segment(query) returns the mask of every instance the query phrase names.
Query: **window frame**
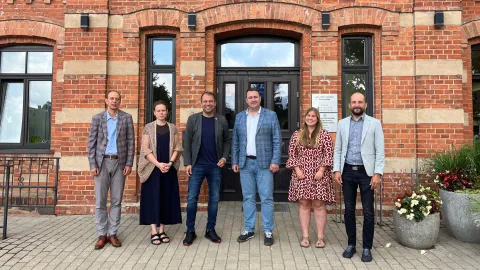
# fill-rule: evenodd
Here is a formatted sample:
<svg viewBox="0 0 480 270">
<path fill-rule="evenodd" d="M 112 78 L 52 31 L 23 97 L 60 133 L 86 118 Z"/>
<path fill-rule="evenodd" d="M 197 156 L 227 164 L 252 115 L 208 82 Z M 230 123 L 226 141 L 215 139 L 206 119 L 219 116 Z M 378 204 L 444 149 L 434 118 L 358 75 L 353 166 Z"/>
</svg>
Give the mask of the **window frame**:
<svg viewBox="0 0 480 270">
<path fill-rule="evenodd" d="M 29 103 L 30 91 L 30 81 L 51 81 L 52 85 L 51 91 L 53 92 L 53 71 L 54 65 L 53 47 L 45 45 L 19 45 L 17 46 L 12 46 L 0 48 L 0 62 L 1 60 L 1 52 L 26 52 L 25 63 L 25 69 L 24 73 L 0 73 L 0 83 L 1 91 L 4 91 L 3 87 L 6 83 L 15 82 L 19 82 L 23 83 L 23 108 L 22 123 L 20 139 L 20 143 L 0 143 L 0 153 L 26 153 L 33 153 L 27 150 L 32 150 L 36 153 L 50 153 L 52 133 L 52 112 L 50 115 L 50 120 L 51 124 L 49 132 L 50 132 L 50 142 L 46 143 L 31 143 L 27 141 L 28 135 Z M 27 73 L 28 63 L 28 52 L 52 52 L 52 69 L 51 73 Z M 0 104 L 3 104 L 3 100 L 0 100 Z M 53 99 L 53 94 L 52 92 L 51 99 Z"/>
<path fill-rule="evenodd" d="M 348 109 L 343 107 L 343 101 L 350 99 L 345 90 L 346 85 L 345 76 L 347 74 L 353 74 L 366 73 L 366 86 L 365 95 L 366 101 L 368 105 L 365 113 L 370 116 L 374 117 L 374 100 L 373 98 L 374 94 L 373 73 L 374 69 L 373 48 L 373 37 L 370 35 L 343 35 L 341 38 L 341 76 L 342 104 L 341 102 L 342 116 L 345 117 L 351 114 Z M 365 63 L 361 65 L 345 65 L 345 40 L 365 40 Z"/>
<path fill-rule="evenodd" d="M 269 69 L 282 70 L 287 70 L 296 69 L 300 68 L 300 45 L 298 40 L 291 38 L 279 36 L 271 35 L 247 35 L 249 36 L 244 36 L 226 39 L 223 40 L 216 43 L 216 55 L 219 57 L 216 57 L 216 69 L 235 70 L 262 69 L 269 70 Z M 276 43 L 279 42 L 290 42 L 294 44 L 294 67 L 222 67 L 221 64 L 222 57 L 221 48 L 222 45 L 230 43 Z"/>
<path fill-rule="evenodd" d="M 145 99 L 146 105 L 145 119 L 146 123 L 154 122 L 153 111 L 153 103 L 156 102 L 153 98 L 153 74 L 155 73 L 172 74 L 172 97 L 171 111 L 168 112 L 171 113 L 171 119 L 168 120 L 175 125 L 176 119 L 176 37 L 172 35 L 164 35 L 162 36 L 151 36 L 147 37 L 147 50 L 146 57 L 147 55 L 146 68 L 146 81 L 147 83 Z M 172 40 L 172 65 L 153 65 L 153 45 L 155 40 Z"/>
</svg>

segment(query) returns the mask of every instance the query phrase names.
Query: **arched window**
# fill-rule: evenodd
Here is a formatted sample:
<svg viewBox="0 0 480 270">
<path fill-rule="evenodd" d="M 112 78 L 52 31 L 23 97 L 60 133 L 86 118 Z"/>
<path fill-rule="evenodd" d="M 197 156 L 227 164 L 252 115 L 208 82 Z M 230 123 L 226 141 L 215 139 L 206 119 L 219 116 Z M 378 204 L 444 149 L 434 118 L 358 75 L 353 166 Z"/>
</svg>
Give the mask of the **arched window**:
<svg viewBox="0 0 480 270">
<path fill-rule="evenodd" d="M 52 47 L 46 46 L 13 46 L 0 49 L 0 149 L 49 149 L 51 140 L 52 85 L 52 76 L 53 56 Z"/>
</svg>

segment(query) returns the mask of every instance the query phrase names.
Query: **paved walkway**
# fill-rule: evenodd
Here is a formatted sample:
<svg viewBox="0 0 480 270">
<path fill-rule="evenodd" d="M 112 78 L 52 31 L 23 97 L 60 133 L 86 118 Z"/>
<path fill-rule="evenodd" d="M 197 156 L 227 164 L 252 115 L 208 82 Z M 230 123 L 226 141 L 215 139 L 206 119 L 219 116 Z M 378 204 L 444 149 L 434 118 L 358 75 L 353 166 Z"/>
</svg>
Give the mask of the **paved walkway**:
<svg viewBox="0 0 480 270">
<path fill-rule="evenodd" d="M 261 225 L 257 222 L 256 237 L 246 243 L 238 244 L 236 239 L 242 228 L 242 217 L 241 204 L 237 202 L 222 202 L 220 207 L 216 230 L 223 239 L 222 244 L 215 244 L 202 237 L 207 217 L 206 212 L 199 212 L 197 216 L 197 232 L 199 236 L 192 246 L 186 248 L 182 244 L 185 228 L 184 224 L 167 227 L 167 232 L 171 238 L 172 243 L 156 246 L 150 245 L 150 226 L 138 226 L 138 215 L 123 215 L 119 236 L 123 243 L 122 248 L 115 248 L 110 245 L 101 250 L 94 250 L 96 235 L 93 216 L 9 216 L 8 238 L 0 243 L 0 269 L 183 269 L 436 269 L 480 269 L 480 245 L 463 243 L 448 236 L 442 227 L 438 244 L 432 249 L 423 252 L 403 247 L 396 242 L 391 219 L 385 218 L 385 226 L 377 226 L 373 251 L 374 261 L 364 264 L 356 254 L 353 259 L 344 259 L 341 255 L 346 242 L 344 224 L 334 222 L 334 216 L 329 216 L 326 234 L 326 249 L 300 248 L 299 241 L 301 235 L 298 221 L 296 204 L 288 203 L 285 212 L 275 212 L 276 227 L 274 232 L 275 244 L 270 247 L 264 246 Z M 357 227 L 358 231 L 357 235 L 361 237 L 361 220 Z M 312 224 L 311 243 L 316 240 Z M 258 212 L 257 221 L 261 218 Z"/>
</svg>

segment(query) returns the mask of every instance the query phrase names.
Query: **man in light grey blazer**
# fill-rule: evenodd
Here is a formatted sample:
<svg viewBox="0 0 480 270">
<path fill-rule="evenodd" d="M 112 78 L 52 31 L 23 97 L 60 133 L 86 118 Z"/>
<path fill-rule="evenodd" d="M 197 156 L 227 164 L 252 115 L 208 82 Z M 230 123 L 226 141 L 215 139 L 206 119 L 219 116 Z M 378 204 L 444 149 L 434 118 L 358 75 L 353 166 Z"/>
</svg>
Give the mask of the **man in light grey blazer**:
<svg viewBox="0 0 480 270">
<path fill-rule="evenodd" d="M 115 247 L 120 247 L 121 243 L 117 236 L 117 231 L 119 226 L 121 213 L 121 206 L 126 176 L 131 173 L 133 164 L 135 143 L 134 140 L 134 129 L 132 115 L 118 109 L 122 99 L 118 91 L 110 91 L 105 100 L 108 109 L 96 115 L 92 119 L 88 141 L 88 157 L 91 173 L 94 177 L 95 183 L 96 215 L 96 227 L 99 237 L 94 249 L 102 249 L 108 241 Z M 110 188 L 110 215 L 107 214 L 107 196 Z"/>
<path fill-rule="evenodd" d="M 204 92 L 201 97 L 202 112 L 189 116 L 185 133 L 183 137 L 183 145 L 184 149 L 183 154 L 186 172 L 189 177 L 188 188 L 187 219 L 186 219 L 187 231 L 183 243 L 186 246 L 191 245 L 196 238 L 195 229 L 195 223 L 197 208 L 198 197 L 200 193 L 201 186 L 205 178 L 207 179 L 209 191 L 208 214 L 208 221 L 206 226 L 205 237 L 215 243 L 220 243 L 221 239 L 217 234 L 215 229 L 222 176 L 222 169 L 230 152 L 231 142 L 227 120 L 224 116 L 215 113 L 216 105 L 215 94 L 211 92 Z"/>
<path fill-rule="evenodd" d="M 363 94 L 357 92 L 352 95 L 350 100 L 349 107 L 352 115 L 339 121 L 336 137 L 336 143 L 334 153 L 334 178 L 342 187 L 344 195 L 345 209 L 345 224 L 348 237 L 348 246 L 343 253 L 343 257 L 350 258 L 356 253 L 356 223 L 355 214 L 356 206 L 357 188 L 360 188 L 361 199 L 363 208 L 364 221 L 363 230 L 363 244 L 362 261 L 367 262 L 372 261 L 371 248 L 372 250 L 374 231 L 374 210 L 373 206 L 374 198 L 374 189 L 379 187 L 384 167 L 384 137 L 380 121 L 365 114 L 367 103 Z"/>
</svg>

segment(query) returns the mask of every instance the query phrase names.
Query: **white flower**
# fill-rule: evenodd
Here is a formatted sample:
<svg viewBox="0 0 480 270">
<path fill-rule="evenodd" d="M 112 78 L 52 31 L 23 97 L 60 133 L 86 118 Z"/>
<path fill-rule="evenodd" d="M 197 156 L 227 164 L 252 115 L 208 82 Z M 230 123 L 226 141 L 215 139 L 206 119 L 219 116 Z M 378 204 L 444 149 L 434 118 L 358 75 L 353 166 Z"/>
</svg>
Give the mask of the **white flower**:
<svg viewBox="0 0 480 270">
<path fill-rule="evenodd" d="M 429 215 L 430 212 L 427 210 L 423 211 L 422 212 L 425 217 Z"/>
<path fill-rule="evenodd" d="M 427 190 L 431 190 L 431 188 L 429 187 L 424 188 Z"/>
<path fill-rule="evenodd" d="M 414 206 L 419 204 L 419 201 L 417 200 L 412 200 L 411 203 L 411 207 L 415 207 Z"/>
<path fill-rule="evenodd" d="M 428 204 L 431 204 L 431 201 L 428 201 Z"/>
<path fill-rule="evenodd" d="M 429 212 L 432 208 L 432 206 L 428 205 L 430 206 L 426 206 L 426 208 Z M 430 204 L 430 201 L 429 202 Z"/>
<path fill-rule="evenodd" d="M 400 213 L 398 214 L 402 214 L 407 213 L 407 210 L 404 208 L 402 208 L 396 212 Z"/>
<path fill-rule="evenodd" d="M 434 183 L 439 183 L 439 181 L 440 180 L 436 179 L 435 178 Z"/>
<path fill-rule="evenodd" d="M 445 173 L 448 174 L 451 172 L 448 170 L 446 170 Z"/>
<path fill-rule="evenodd" d="M 426 201 L 427 199 L 428 198 L 424 195 L 422 195 L 421 198 Z"/>
<path fill-rule="evenodd" d="M 416 198 L 417 196 L 418 195 L 414 192 L 413 191 L 411 198 Z"/>
<path fill-rule="evenodd" d="M 413 220 L 414 218 L 414 214 L 412 213 L 413 214 L 406 215 L 406 218 L 409 220 Z"/>
<path fill-rule="evenodd" d="M 435 169 L 432 169 L 432 172 L 435 172 Z"/>
<path fill-rule="evenodd" d="M 395 202 L 395 206 L 397 207 L 401 207 L 401 203 L 397 202 Z"/>
</svg>

